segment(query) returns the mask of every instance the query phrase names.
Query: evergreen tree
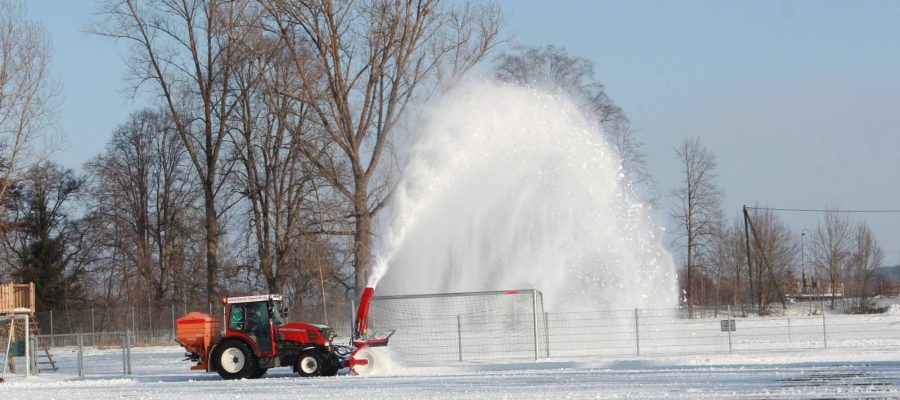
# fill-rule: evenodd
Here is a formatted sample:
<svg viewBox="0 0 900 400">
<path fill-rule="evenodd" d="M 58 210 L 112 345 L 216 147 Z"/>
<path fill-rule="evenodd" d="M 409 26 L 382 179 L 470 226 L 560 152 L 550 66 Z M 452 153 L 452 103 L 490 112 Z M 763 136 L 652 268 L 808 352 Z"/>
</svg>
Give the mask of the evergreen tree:
<svg viewBox="0 0 900 400">
<path fill-rule="evenodd" d="M 23 194 L 25 210 L 22 229 L 27 239 L 21 252 L 22 266 L 17 279 L 22 282 L 34 282 L 36 287 L 36 301 L 38 309 L 43 310 L 51 309 L 62 304 L 66 297 L 66 291 L 70 289 L 75 276 L 66 274 L 69 257 L 67 253 L 67 217 L 64 206 L 78 191 L 82 185 L 82 181 L 76 177 L 71 170 L 63 170 L 52 164 L 43 164 L 33 169 L 30 175 L 31 179 Z"/>
</svg>

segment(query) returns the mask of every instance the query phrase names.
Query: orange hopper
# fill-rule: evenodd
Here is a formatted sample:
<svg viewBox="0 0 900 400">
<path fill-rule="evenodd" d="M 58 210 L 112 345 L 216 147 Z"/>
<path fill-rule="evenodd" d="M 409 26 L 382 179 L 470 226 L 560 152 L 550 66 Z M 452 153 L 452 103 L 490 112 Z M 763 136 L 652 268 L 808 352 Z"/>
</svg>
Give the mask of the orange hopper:
<svg viewBox="0 0 900 400">
<path fill-rule="evenodd" d="M 202 364 L 192 367 L 192 369 L 206 369 L 206 363 L 209 358 L 209 351 L 214 345 L 218 343 L 221 337 L 221 327 L 219 319 L 203 313 L 197 312 L 191 312 L 176 320 L 176 340 L 189 351 L 202 355 Z"/>
</svg>

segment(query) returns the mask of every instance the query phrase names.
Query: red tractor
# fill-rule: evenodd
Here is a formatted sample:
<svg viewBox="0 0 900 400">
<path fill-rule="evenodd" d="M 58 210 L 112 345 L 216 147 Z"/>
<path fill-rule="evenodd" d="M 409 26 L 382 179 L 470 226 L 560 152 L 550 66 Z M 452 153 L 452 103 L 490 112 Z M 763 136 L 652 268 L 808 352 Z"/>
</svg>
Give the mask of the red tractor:
<svg viewBox="0 0 900 400">
<path fill-rule="evenodd" d="M 376 353 L 368 348 L 386 346 L 389 338 L 373 339 L 367 337 L 367 317 L 369 304 L 375 289 L 366 288 L 361 299 L 351 347 L 333 344 L 334 331 L 327 326 L 284 321 L 280 295 L 264 295 L 225 298 L 224 316 L 226 321 L 223 332 L 218 318 L 196 312 L 191 312 L 177 320 L 177 340 L 188 352 L 188 358 L 197 363 L 191 370 L 215 371 L 224 379 L 250 379 L 262 377 L 270 368 L 291 366 L 300 376 L 334 376 L 341 368 L 349 367 L 353 373 L 363 373 L 373 367 Z"/>
</svg>

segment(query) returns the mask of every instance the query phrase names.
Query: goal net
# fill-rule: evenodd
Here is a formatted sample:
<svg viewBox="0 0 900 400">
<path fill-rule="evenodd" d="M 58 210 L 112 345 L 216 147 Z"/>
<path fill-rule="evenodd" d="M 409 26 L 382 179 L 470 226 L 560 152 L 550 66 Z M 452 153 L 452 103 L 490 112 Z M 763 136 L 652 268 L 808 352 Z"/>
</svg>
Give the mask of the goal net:
<svg viewBox="0 0 900 400">
<path fill-rule="evenodd" d="M 0 379 L 10 378 L 12 376 L 27 376 L 31 374 L 33 369 L 32 360 L 27 344 L 30 343 L 31 338 L 26 327 L 28 319 L 22 315 L 0 315 Z"/>
<path fill-rule="evenodd" d="M 426 364 L 447 361 L 472 361 L 514 359 L 533 359 L 545 357 L 547 352 L 546 324 L 541 292 L 533 289 L 521 290 L 392 296 L 377 296 L 373 298 L 369 313 L 369 327 L 378 334 L 384 335 L 395 332 L 390 341 L 390 347 L 406 364 Z"/>
</svg>

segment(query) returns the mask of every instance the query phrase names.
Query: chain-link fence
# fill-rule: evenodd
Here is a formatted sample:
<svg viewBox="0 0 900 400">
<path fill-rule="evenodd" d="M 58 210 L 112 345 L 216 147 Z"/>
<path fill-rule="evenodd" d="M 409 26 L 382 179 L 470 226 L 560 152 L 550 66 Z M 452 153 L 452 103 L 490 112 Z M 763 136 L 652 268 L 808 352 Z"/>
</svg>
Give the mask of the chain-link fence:
<svg viewBox="0 0 900 400">
<path fill-rule="evenodd" d="M 132 363 L 130 357 L 130 350 L 135 344 L 135 337 L 127 332 L 112 332 L 75 334 L 41 335 L 35 337 L 34 357 L 40 373 L 55 372 L 80 376 L 91 375 L 127 375 L 132 373 Z"/>
<path fill-rule="evenodd" d="M 726 308 L 688 311 L 681 309 L 572 312 L 492 316 L 486 315 L 432 318 L 410 315 L 407 320 L 395 319 L 397 333 L 391 340 L 390 347 L 404 363 L 413 366 L 454 362 L 585 357 L 619 358 L 624 357 L 669 355 L 702 355 L 783 351 L 803 352 L 837 348 L 850 349 L 876 348 L 900 350 L 900 315 L 890 313 L 863 315 L 829 315 L 778 317 L 744 317 Z M 45 335 L 38 336 L 33 348 L 40 353 L 45 347 L 54 358 L 59 372 L 75 375 L 108 375 L 149 373 L 141 362 L 131 362 L 131 348 L 145 346 L 165 346 L 165 368 L 175 372 L 188 370 L 189 364 L 174 346 L 174 329 L 170 327 L 164 329 Z M 349 331 L 349 319 L 331 323 L 341 331 Z M 341 344 L 349 339 L 342 335 Z"/>
<path fill-rule="evenodd" d="M 403 342 L 392 342 L 391 347 L 405 362 L 412 364 L 433 364 L 456 360 L 473 361 L 583 357 L 622 357 L 672 355 L 691 355 L 785 351 L 799 351 L 830 348 L 900 348 L 900 315 L 883 314 L 867 315 L 829 315 L 781 317 L 742 317 L 734 315 L 728 307 L 714 311 L 703 310 L 711 316 L 700 318 L 692 309 L 693 319 L 682 309 L 546 313 L 533 324 L 529 314 L 521 315 L 512 328 L 504 321 L 491 320 L 487 317 L 447 318 L 404 322 L 401 326 L 438 333 L 442 335 L 403 335 Z M 523 324 L 528 325 L 526 334 L 521 331 Z"/>
<path fill-rule="evenodd" d="M 147 332 L 147 345 L 158 345 L 172 343 L 177 319 L 193 310 L 221 317 L 224 311 L 223 303 L 190 304 L 179 303 L 152 306 L 134 307 L 127 306 L 119 307 L 93 307 L 84 309 L 52 310 L 34 313 L 42 334 L 53 335 L 88 333 L 97 334 L 105 332 Z M 285 308 L 290 320 L 324 324 L 331 326 L 338 334 L 349 335 L 350 305 L 345 302 L 336 302 L 330 304 L 326 314 L 320 308 L 315 312 L 305 312 L 297 308 Z M 160 332 L 168 332 L 167 336 L 161 335 Z M 155 343 L 150 339 L 161 339 Z"/>
</svg>

